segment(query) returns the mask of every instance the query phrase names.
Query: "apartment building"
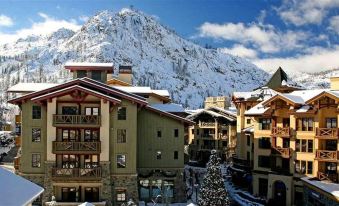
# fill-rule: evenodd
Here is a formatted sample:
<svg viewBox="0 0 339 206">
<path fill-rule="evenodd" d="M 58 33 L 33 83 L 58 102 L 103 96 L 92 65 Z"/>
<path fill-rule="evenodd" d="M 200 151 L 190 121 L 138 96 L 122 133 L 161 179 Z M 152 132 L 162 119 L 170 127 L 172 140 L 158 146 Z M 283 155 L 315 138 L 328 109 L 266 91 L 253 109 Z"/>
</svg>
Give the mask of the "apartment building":
<svg viewBox="0 0 339 206">
<path fill-rule="evenodd" d="M 236 137 L 236 114 L 234 110 L 225 109 L 215 106 L 209 105 L 209 107 L 204 109 L 200 109 L 196 111 L 192 114 L 186 117 L 196 123 L 189 127 L 187 133 L 188 139 L 189 151 L 188 151 L 190 160 L 197 161 L 203 163 L 207 163 L 211 152 L 211 150 L 216 150 L 224 162 L 226 160 L 235 153 Z M 211 99 L 209 96 L 207 99 Z"/>
<path fill-rule="evenodd" d="M 17 159 L 16 173 L 44 187 L 45 191 L 38 203 L 43 204 L 51 200 L 52 195 L 56 197 L 57 205 L 77 205 L 81 202 L 89 201 L 96 205 L 124 205 L 130 198 L 136 202 L 140 200 L 149 201 L 161 194 L 163 202 L 183 202 L 186 197 L 182 174 L 184 166 L 184 127 L 194 123 L 184 118 L 152 107 L 153 103 L 169 104 L 170 100 L 167 90 L 148 90 L 148 94 L 144 94 L 145 87 L 131 87 L 132 73 L 130 68 L 121 67 L 119 72 L 124 78 L 117 77 L 118 81 L 112 80 L 113 65 L 108 63 L 70 63 L 65 65 L 66 69 L 73 73 L 74 79 L 68 82 L 41 89 L 37 86 L 9 101 L 9 103 L 19 105 L 21 112 L 17 122 L 21 131 L 21 154 Z M 14 92 L 10 87 L 9 92 Z"/>
<path fill-rule="evenodd" d="M 269 84 L 262 88 L 249 93 L 233 93 L 233 99 L 238 108 L 237 123 L 238 138 L 237 143 L 237 158 L 234 162 L 235 174 L 241 169 L 249 176 L 252 184 L 251 191 L 255 196 L 260 196 L 277 205 L 338 205 L 339 195 L 334 192 L 339 190 L 338 177 L 339 171 L 338 158 L 338 114 L 337 110 L 339 99 L 339 78 L 331 78 L 331 89 L 303 90 L 294 86 L 288 86 L 286 79 L 282 78 L 282 87 L 269 88 Z M 278 70 L 279 75 L 273 75 L 274 78 L 283 77 L 282 72 Z M 251 168 L 241 168 L 250 162 Z"/>
</svg>

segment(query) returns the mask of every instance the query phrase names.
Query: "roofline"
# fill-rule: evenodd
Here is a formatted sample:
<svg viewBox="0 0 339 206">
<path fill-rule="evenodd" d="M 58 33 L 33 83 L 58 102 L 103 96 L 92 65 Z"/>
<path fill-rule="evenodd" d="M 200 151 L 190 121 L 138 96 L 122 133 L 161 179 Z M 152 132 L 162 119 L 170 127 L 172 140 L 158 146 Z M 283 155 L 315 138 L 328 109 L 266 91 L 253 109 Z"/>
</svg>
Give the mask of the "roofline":
<svg viewBox="0 0 339 206">
<path fill-rule="evenodd" d="M 107 71 L 109 73 L 113 73 L 114 67 L 112 66 L 113 67 L 101 66 L 64 66 L 64 68 L 71 71 L 71 72 L 80 70 L 80 71 L 84 70 L 101 71 Z"/>
<path fill-rule="evenodd" d="M 97 97 L 102 98 L 114 103 L 121 103 L 121 100 L 108 96 L 92 90 L 86 88 L 78 85 L 75 85 L 68 87 L 61 90 L 54 91 L 54 92 L 42 95 L 31 99 L 33 101 L 40 101 L 51 98 L 52 97 L 67 94 L 71 91 L 75 90 L 79 90 Z"/>
<path fill-rule="evenodd" d="M 300 105 L 300 103 L 297 103 L 284 96 L 280 94 L 277 94 L 272 97 L 268 99 L 264 102 L 263 101 L 263 106 L 265 106 L 269 103 L 270 103 L 278 98 L 279 98 L 294 105 Z"/>
<path fill-rule="evenodd" d="M 190 125 L 194 125 L 195 123 L 192 121 L 188 119 L 181 117 L 177 115 L 171 114 L 173 113 L 166 112 L 162 110 L 157 109 L 151 106 L 147 105 L 146 107 L 145 105 L 145 109 L 159 113 L 172 118 L 179 121 L 186 123 Z"/>
<path fill-rule="evenodd" d="M 203 113 L 205 113 L 210 115 L 212 115 L 208 113 L 208 110 L 204 109 L 196 113 L 192 114 L 186 117 L 189 119 L 193 118 L 191 117 L 195 118 L 195 116 L 197 116 Z M 214 112 L 222 116 L 221 118 L 224 118 L 231 122 L 235 122 L 236 120 L 236 118 L 234 119 L 229 118 L 231 117 L 223 116 L 223 115 L 216 112 Z M 212 112 L 214 111 L 209 111 Z"/>
<path fill-rule="evenodd" d="M 305 104 L 311 104 L 311 103 L 319 98 L 325 94 L 329 95 L 335 98 L 335 99 L 339 99 L 339 98 L 335 96 L 327 91 L 322 91 L 322 92 L 315 96 L 305 102 Z"/>
<path fill-rule="evenodd" d="M 109 85 L 111 85 L 110 82 L 113 81 L 119 82 L 125 85 L 122 86 L 132 86 L 130 83 L 126 82 L 115 77 L 114 77 L 110 79 L 105 82 Z"/>
<path fill-rule="evenodd" d="M 334 195 L 332 193 L 328 193 L 330 192 L 324 190 L 323 188 L 315 186 L 316 185 L 313 185 L 307 181 L 312 181 L 311 178 L 307 177 L 305 178 L 309 178 L 307 179 L 303 179 L 306 177 L 302 177 L 304 178 L 300 178 L 303 182 L 304 183 L 308 184 L 306 185 L 313 187 L 311 188 L 315 188 L 321 191 L 330 197 L 334 198 L 335 200 L 339 201 L 339 198 Z M 321 182 L 320 180 L 316 180 L 316 181 L 320 181 Z M 333 184 L 335 184 L 334 182 Z"/>
</svg>

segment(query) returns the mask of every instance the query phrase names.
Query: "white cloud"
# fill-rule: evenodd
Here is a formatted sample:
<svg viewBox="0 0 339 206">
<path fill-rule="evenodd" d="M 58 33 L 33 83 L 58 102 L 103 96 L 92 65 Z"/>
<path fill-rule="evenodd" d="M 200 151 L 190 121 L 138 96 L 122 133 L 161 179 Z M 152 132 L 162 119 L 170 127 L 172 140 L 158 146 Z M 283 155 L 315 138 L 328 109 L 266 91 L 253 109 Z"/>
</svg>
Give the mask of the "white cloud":
<svg viewBox="0 0 339 206">
<path fill-rule="evenodd" d="M 313 53 L 302 55 L 302 56 L 286 58 L 278 58 L 258 59 L 253 61 L 254 64 L 263 69 L 269 71 L 278 68 L 280 65 L 284 69 L 291 71 L 313 72 L 317 72 L 324 71 L 330 69 L 334 69 L 339 68 L 339 46 L 331 49 L 321 49 L 317 48 Z"/>
<path fill-rule="evenodd" d="M 16 40 L 20 38 L 24 38 L 30 35 L 47 35 L 52 33 L 60 29 L 60 28 L 64 28 L 69 29 L 75 31 L 79 29 L 81 27 L 74 19 L 70 20 L 66 20 L 56 19 L 47 15 L 47 14 L 40 12 L 39 11 L 38 15 L 43 18 L 43 21 L 37 22 L 33 22 L 31 27 L 30 28 L 26 28 L 20 29 L 11 34 L 5 33 L 1 33 L 0 31 L 0 44 L 11 42 Z"/>
<path fill-rule="evenodd" d="M 330 29 L 334 31 L 338 34 L 339 34 L 339 15 L 331 17 L 330 22 L 329 30 Z"/>
<path fill-rule="evenodd" d="M 79 20 L 83 22 L 87 22 L 89 19 L 89 17 L 84 15 L 83 15 L 79 17 Z"/>
<path fill-rule="evenodd" d="M 298 26 L 309 24 L 320 24 L 327 15 L 329 10 L 335 8 L 339 7 L 339 0 L 284 0 L 281 6 L 278 8 L 276 10 L 281 18 L 286 23 L 291 23 Z"/>
<path fill-rule="evenodd" d="M 1 14 L 0 17 L 0 26 L 12 26 L 13 24 L 13 20 L 9 17 L 5 15 Z"/>
<path fill-rule="evenodd" d="M 210 23 L 206 22 L 199 27 L 200 37 L 210 37 L 218 39 L 223 39 L 238 42 L 242 44 L 252 44 L 261 51 L 267 53 L 274 53 L 279 52 L 283 50 L 292 50 L 297 48 L 301 48 L 304 46 L 300 43 L 308 37 L 307 33 L 299 31 L 293 31 L 289 30 L 285 32 L 278 31 L 271 25 L 256 24 L 254 23 L 247 25 L 243 23 L 230 23 L 220 24 Z"/>
<path fill-rule="evenodd" d="M 247 48 L 242 45 L 237 44 L 230 48 L 220 48 L 220 51 L 224 53 L 230 54 L 236 56 L 252 59 L 257 57 L 257 52 L 255 50 L 248 48 Z"/>
</svg>

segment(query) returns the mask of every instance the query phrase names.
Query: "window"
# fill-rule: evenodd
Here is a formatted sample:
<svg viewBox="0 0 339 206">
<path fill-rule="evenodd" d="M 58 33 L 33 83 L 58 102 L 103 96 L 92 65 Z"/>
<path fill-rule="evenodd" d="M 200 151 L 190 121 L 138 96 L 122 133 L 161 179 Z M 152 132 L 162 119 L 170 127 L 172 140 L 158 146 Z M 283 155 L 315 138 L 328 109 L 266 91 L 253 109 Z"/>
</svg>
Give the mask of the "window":
<svg viewBox="0 0 339 206">
<path fill-rule="evenodd" d="M 337 126 L 337 119 L 335 118 L 326 118 L 326 128 L 336 128 Z"/>
<path fill-rule="evenodd" d="M 270 130 L 271 128 L 271 119 L 267 118 L 260 118 L 259 121 L 259 130 Z"/>
<path fill-rule="evenodd" d="M 80 78 L 87 77 L 87 71 L 83 70 L 78 70 L 77 73 L 77 78 Z"/>
<path fill-rule="evenodd" d="M 78 168 L 79 166 L 79 156 L 77 155 L 62 155 L 62 168 Z"/>
<path fill-rule="evenodd" d="M 313 162 L 312 161 L 308 161 L 307 164 L 307 174 L 312 174 L 313 172 Z"/>
<path fill-rule="evenodd" d="M 312 175 L 313 169 L 313 162 L 311 161 L 295 160 L 295 172 L 299 174 L 308 174 Z"/>
<path fill-rule="evenodd" d="M 302 140 L 298 139 L 296 141 L 296 149 L 295 147 L 296 152 L 308 152 L 313 153 L 313 140 L 309 140 L 303 139 Z"/>
<path fill-rule="evenodd" d="M 297 122 L 297 130 L 300 131 L 313 131 L 313 125 L 314 119 L 312 118 L 300 118 L 302 119 L 298 119 Z"/>
<path fill-rule="evenodd" d="M 77 115 L 78 113 L 78 108 L 75 106 L 63 106 L 62 109 L 62 114 L 65 115 Z"/>
<path fill-rule="evenodd" d="M 69 188 L 63 187 L 62 190 L 62 201 L 69 202 L 76 202 L 76 198 L 77 194 L 76 189 L 75 187 Z"/>
<path fill-rule="evenodd" d="M 176 159 L 177 161 L 178 157 L 178 151 L 174 151 L 174 159 Z"/>
<path fill-rule="evenodd" d="M 101 71 L 92 71 L 92 79 L 99 81 L 101 81 Z"/>
<path fill-rule="evenodd" d="M 99 200 L 99 188 L 95 187 L 85 187 L 85 201 L 90 202 L 98 202 Z"/>
<path fill-rule="evenodd" d="M 99 156 L 97 155 L 84 155 L 84 162 L 85 168 L 94 168 L 99 166 Z"/>
<path fill-rule="evenodd" d="M 246 110 L 248 110 L 252 108 L 250 107 L 252 106 L 248 105 L 246 106 Z"/>
<path fill-rule="evenodd" d="M 271 144 L 270 139 L 271 138 L 263 137 L 259 139 L 259 148 L 264 149 L 269 149 L 271 148 Z"/>
<path fill-rule="evenodd" d="M 126 143 L 126 129 L 117 129 L 117 143 Z"/>
<path fill-rule="evenodd" d="M 116 199 L 119 203 L 120 202 L 126 201 L 126 190 L 117 190 L 116 195 Z"/>
<path fill-rule="evenodd" d="M 41 166 L 41 155 L 39 154 L 32 154 L 32 167 L 36 168 L 40 168 Z"/>
<path fill-rule="evenodd" d="M 191 134 L 194 135 L 194 129 L 191 129 Z"/>
<path fill-rule="evenodd" d="M 247 141 L 247 146 L 250 146 L 250 135 L 246 135 Z"/>
<path fill-rule="evenodd" d="M 251 119 L 248 119 L 246 120 L 247 124 L 251 124 Z"/>
<path fill-rule="evenodd" d="M 32 107 L 32 119 L 41 119 L 41 106 L 36 106 L 36 105 Z"/>
<path fill-rule="evenodd" d="M 174 129 L 174 137 L 179 137 L 179 130 L 178 129 Z"/>
<path fill-rule="evenodd" d="M 198 128 L 196 131 L 197 136 L 198 135 L 200 134 L 200 130 Z"/>
<path fill-rule="evenodd" d="M 269 168 L 270 166 L 270 157 L 268 156 L 263 156 L 259 155 L 258 158 L 258 166 L 261 167 Z"/>
<path fill-rule="evenodd" d="M 32 128 L 32 142 L 40 142 L 41 140 L 41 129 L 39 128 Z"/>
<path fill-rule="evenodd" d="M 296 142 L 296 149 L 295 147 L 296 152 L 300 152 L 300 139 L 297 139 Z"/>
<path fill-rule="evenodd" d="M 126 168 L 126 155 L 120 154 L 118 154 L 117 157 L 117 168 Z"/>
<path fill-rule="evenodd" d="M 162 156 L 162 155 L 161 151 L 157 151 L 156 154 L 156 159 L 160 160 Z"/>
<path fill-rule="evenodd" d="M 77 139 L 77 137 L 79 133 L 79 131 L 75 130 L 67 129 L 63 129 L 62 132 L 62 141 L 76 141 Z"/>
<path fill-rule="evenodd" d="M 118 120 L 126 120 L 126 107 L 118 107 Z"/>
<path fill-rule="evenodd" d="M 313 153 L 313 140 L 308 140 L 307 148 L 307 152 L 312 153 Z"/>
<path fill-rule="evenodd" d="M 99 141 L 99 130 L 95 129 L 85 129 L 84 132 L 84 140 L 88 142 L 91 141 Z"/>
<path fill-rule="evenodd" d="M 85 110 L 85 115 L 97 115 L 95 116 L 99 115 L 99 108 L 97 107 L 86 107 Z"/>
<path fill-rule="evenodd" d="M 164 180 L 163 183 L 164 189 L 163 187 L 164 192 L 164 196 L 167 197 L 173 198 L 174 196 L 174 182 L 170 180 Z"/>
<path fill-rule="evenodd" d="M 158 129 L 157 132 L 157 137 L 160 138 L 162 137 L 162 133 L 161 129 Z M 194 130 L 193 129 L 193 131 L 194 131 Z"/>
</svg>

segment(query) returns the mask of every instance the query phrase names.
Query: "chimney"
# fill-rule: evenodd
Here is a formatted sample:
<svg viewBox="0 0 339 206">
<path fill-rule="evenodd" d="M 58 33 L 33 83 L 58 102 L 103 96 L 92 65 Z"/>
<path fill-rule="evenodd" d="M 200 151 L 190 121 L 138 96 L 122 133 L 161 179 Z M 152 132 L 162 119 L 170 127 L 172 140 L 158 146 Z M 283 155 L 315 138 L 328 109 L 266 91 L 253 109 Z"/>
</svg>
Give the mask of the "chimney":
<svg viewBox="0 0 339 206">
<path fill-rule="evenodd" d="M 335 76 L 337 77 L 331 77 L 330 80 L 330 89 L 333 90 L 339 90 L 339 76 Z"/>
<path fill-rule="evenodd" d="M 126 82 L 132 85 L 132 66 L 124 66 L 120 65 L 119 68 L 118 79 L 122 81 Z"/>
</svg>

